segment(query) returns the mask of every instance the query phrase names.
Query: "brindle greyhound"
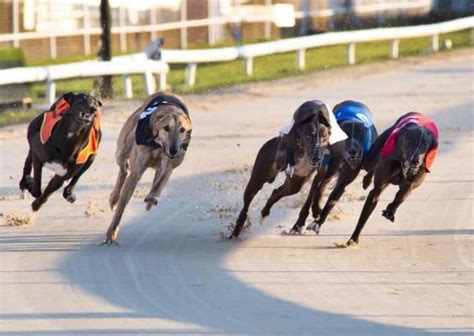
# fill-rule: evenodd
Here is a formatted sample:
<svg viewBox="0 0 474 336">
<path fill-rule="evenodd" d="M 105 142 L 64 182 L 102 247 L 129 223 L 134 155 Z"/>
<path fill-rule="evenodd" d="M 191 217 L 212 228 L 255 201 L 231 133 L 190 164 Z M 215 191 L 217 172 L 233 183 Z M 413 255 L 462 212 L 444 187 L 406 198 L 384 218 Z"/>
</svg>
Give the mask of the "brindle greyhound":
<svg viewBox="0 0 474 336">
<path fill-rule="evenodd" d="M 90 95 L 81 93 L 75 94 L 71 92 L 62 96 L 51 106 L 50 110 L 40 114 L 31 121 L 28 127 L 27 137 L 29 145 L 29 150 L 24 165 L 22 178 L 19 185 L 21 191 L 28 190 L 35 199 L 31 204 L 33 211 L 38 211 L 43 204 L 47 201 L 50 195 L 62 186 L 65 181 L 72 180 L 64 189 L 63 196 L 69 203 L 74 203 L 76 199 L 73 190 L 80 177 L 92 164 L 95 158 L 101 138 L 100 121 L 100 111 L 102 104 L 99 100 Z M 43 193 L 41 189 L 42 173 L 43 166 L 55 172 L 55 176 L 49 181 Z M 33 167 L 34 179 L 30 176 Z"/>
<path fill-rule="evenodd" d="M 301 210 L 297 221 L 289 233 L 295 234 L 303 232 L 305 221 L 308 216 L 311 205 L 314 220 L 306 229 L 313 230 L 318 234 L 320 228 L 325 221 L 330 212 L 344 192 L 346 187 L 355 180 L 363 166 L 364 159 L 368 152 L 370 147 L 378 136 L 377 130 L 374 125 L 372 115 L 368 107 L 361 103 L 349 100 L 341 103 L 334 107 L 333 112 L 339 125 L 349 137 L 346 140 L 329 147 L 330 149 L 329 154 L 324 158 L 325 164 L 318 172 L 314 179 L 310 192 Z M 327 185 L 330 181 L 338 172 L 339 175 L 335 186 L 322 210 L 320 205 L 323 193 Z"/>
<path fill-rule="evenodd" d="M 192 125 L 187 108 L 183 102 L 175 96 L 159 92 L 150 96 L 127 120 L 122 128 L 117 141 L 116 160 L 120 169 L 115 186 L 109 198 L 110 207 L 115 210 L 113 218 L 106 234 L 106 238 L 103 244 L 110 245 L 116 243 L 120 221 L 127 205 L 142 175 L 146 169 L 151 168 L 155 170 L 155 174 L 150 192 L 145 198 L 146 210 L 150 209 L 157 204 L 159 195 L 168 181 L 174 169 L 182 163 L 191 140 Z"/>
<path fill-rule="evenodd" d="M 324 151 L 328 143 L 331 132 L 331 124 L 329 112 L 326 105 L 318 100 L 304 102 L 294 113 L 294 124 L 289 133 L 280 137 L 275 137 L 266 142 L 258 152 L 250 178 L 244 193 L 244 204 L 236 222 L 235 228 L 229 238 L 238 237 L 248 216 L 248 210 L 252 200 L 265 183 L 272 183 L 278 174 L 287 167 L 287 163 L 294 162 L 293 174 L 287 176 L 285 181 L 279 188 L 274 189 L 261 212 L 262 219 L 269 215 L 271 207 L 282 198 L 299 192 L 304 184 L 315 170 L 319 168 L 322 161 Z"/>
<path fill-rule="evenodd" d="M 413 189 L 421 185 L 435 158 L 438 146 L 438 130 L 434 122 L 424 115 L 416 112 L 410 112 L 398 119 L 394 125 L 382 133 L 372 146 L 367 157 L 365 166 L 369 173 L 364 177 L 364 189 L 370 185 L 373 175 L 374 177 L 374 186 L 367 197 L 356 227 L 346 246 L 358 245 L 359 236 L 366 222 L 378 203 L 381 194 L 386 187 L 391 184 L 399 186 L 399 190 L 396 194 L 394 199 L 381 214 L 393 223 L 398 208 L 407 198 Z"/>
</svg>

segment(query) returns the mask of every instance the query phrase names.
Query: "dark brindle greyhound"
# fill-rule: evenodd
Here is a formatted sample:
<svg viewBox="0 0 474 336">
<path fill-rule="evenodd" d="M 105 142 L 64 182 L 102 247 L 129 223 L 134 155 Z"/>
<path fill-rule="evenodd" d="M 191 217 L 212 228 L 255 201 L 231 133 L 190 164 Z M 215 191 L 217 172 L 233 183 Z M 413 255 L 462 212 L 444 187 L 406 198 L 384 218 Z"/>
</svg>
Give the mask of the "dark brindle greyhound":
<svg viewBox="0 0 474 336">
<path fill-rule="evenodd" d="M 305 222 L 311 205 L 314 220 L 306 229 L 313 230 L 318 234 L 320 228 L 335 205 L 344 192 L 346 187 L 353 182 L 363 167 L 364 159 L 373 143 L 378 135 L 377 131 L 374 125 L 372 115 L 368 107 L 359 102 L 351 101 L 344 101 L 334 107 L 333 112 L 339 125 L 347 135 L 347 139 L 330 147 L 329 154 L 325 157 L 323 166 L 315 177 L 309 194 L 300 212 L 298 220 L 294 225 L 290 233 L 302 233 L 304 228 Z M 322 210 L 320 205 L 323 193 L 327 185 L 330 181 L 338 172 L 339 175 L 335 186 Z"/>
<path fill-rule="evenodd" d="M 438 146 L 438 130 L 434 122 L 424 115 L 416 112 L 410 112 L 399 118 L 393 126 L 382 133 L 372 146 L 366 160 L 366 166 L 369 173 L 364 178 L 364 189 L 370 185 L 372 177 L 374 175 L 374 187 L 369 193 L 354 231 L 346 246 L 357 245 L 359 240 L 359 236 L 366 222 L 378 203 L 381 194 L 386 187 L 391 184 L 399 186 L 399 190 L 396 194 L 394 199 L 382 213 L 383 216 L 393 222 L 398 208 L 407 198 L 413 189 L 421 185 L 435 158 Z"/>
<path fill-rule="evenodd" d="M 51 106 L 50 110 L 42 113 L 30 122 L 27 134 L 29 145 L 29 150 L 25 161 L 22 178 L 19 185 L 21 191 L 28 190 L 35 199 L 32 204 L 33 211 L 39 210 L 51 194 L 62 186 L 65 181 L 71 179 L 70 183 L 64 188 L 63 197 L 72 204 L 76 200 L 73 190 L 80 177 L 91 165 L 95 158 L 101 138 L 100 121 L 100 108 L 102 104 L 99 100 L 87 94 L 80 94 L 67 93 L 60 98 Z M 55 172 L 55 174 L 42 193 L 41 189 L 42 171 L 43 166 Z M 33 165 L 34 177 L 30 176 Z"/>
<path fill-rule="evenodd" d="M 315 170 L 319 168 L 323 158 L 324 151 L 328 143 L 331 131 L 330 113 L 325 104 L 318 100 L 304 102 L 294 113 L 294 124 L 288 134 L 273 138 L 266 142 L 258 152 L 250 178 L 244 193 L 244 204 L 236 223 L 234 230 L 229 238 L 238 237 L 248 216 L 248 210 L 252 200 L 265 183 L 272 183 L 280 172 L 286 168 L 288 164 L 294 164 L 283 185 L 273 191 L 261 212 L 262 218 L 268 217 L 272 206 L 282 198 L 299 192 L 304 184 Z"/>
</svg>

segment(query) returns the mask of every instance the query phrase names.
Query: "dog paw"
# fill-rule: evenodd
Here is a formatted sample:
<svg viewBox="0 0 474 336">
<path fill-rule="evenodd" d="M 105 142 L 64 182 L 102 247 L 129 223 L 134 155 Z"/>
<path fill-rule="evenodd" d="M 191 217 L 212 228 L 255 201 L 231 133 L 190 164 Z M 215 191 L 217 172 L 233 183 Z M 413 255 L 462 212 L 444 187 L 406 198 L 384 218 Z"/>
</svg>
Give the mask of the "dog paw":
<svg viewBox="0 0 474 336">
<path fill-rule="evenodd" d="M 289 232 L 290 235 L 301 235 L 305 232 L 303 232 L 304 226 L 305 225 L 301 226 L 295 224 Z"/>
<path fill-rule="evenodd" d="M 309 225 L 308 226 L 306 230 L 310 230 L 315 232 L 316 235 L 319 235 L 321 225 L 318 221 L 314 221 Z"/>
<path fill-rule="evenodd" d="M 114 246 L 119 246 L 119 244 L 116 240 L 111 238 L 112 237 L 108 237 L 99 245 Z"/>
<path fill-rule="evenodd" d="M 30 176 L 26 176 L 22 178 L 19 184 L 20 189 L 23 193 L 26 190 L 31 193 L 32 192 L 33 178 Z"/>
<path fill-rule="evenodd" d="M 395 219 L 394 214 L 392 211 L 387 210 L 383 210 L 382 212 L 382 216 L 386 218 L 392 222 L 394 222 Z"/>
<path fill-rule="evenodd" d="M 42 205 L 42 202 L 38 199 L 36 199 L 36 200 L 32 202 L 31 206 L 33 211 L 38 211 Z"/>
<path fill-rule="evenodd" d="M 67 193 L 66 188 L 63 193 L 63 197 L 70 203 L 72 204 L 73 203 L 76 201 L 76 197 L 75 194 L 71 193 L 72 192 L 68 192 Z"/>
<path fill-rule="evenodd" d="M 158 201 L 156 197 L 154 196 L 147 196 L 144 200 L 144 201 L 146 204 L 146 210 L 149 211 L 152 207 L 157 205 Z"/>
</svg>

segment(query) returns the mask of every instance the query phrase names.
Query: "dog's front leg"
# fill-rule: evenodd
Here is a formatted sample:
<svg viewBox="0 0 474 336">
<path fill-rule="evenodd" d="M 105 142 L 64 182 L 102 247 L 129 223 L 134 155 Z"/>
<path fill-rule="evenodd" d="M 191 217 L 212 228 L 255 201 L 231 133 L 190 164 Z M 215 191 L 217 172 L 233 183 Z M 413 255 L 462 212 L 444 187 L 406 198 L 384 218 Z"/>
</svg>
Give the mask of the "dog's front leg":
<svg viewBox="0 0 474 336">
<path fill-rule="evenodd" d="M 34 176 L 33 180 L 32 193 L 31 193 L 33 197 L 37 198 L 41 196 L 42 190 L 41 192 L 42 176 L 42 172 L 43 164 L 35 154 L 33 152 L 33 170 Z"/>
<path fill-rule="evenodd" d="M 86 163 L 81 167 L 79 172 L 73 177 L 68 185 L 64 188 L 63 193 L 63 197 L 70 203 L 74 203 L 76 199 L 75 195 L 73 192 L 75 186 L 82 175 L 92 164 L 94 160 L 94 156 L 90 156 L 92 157 L 89 157 Z"/>
<path fill-rule="evenodd" d="M 318 188 L 320 183 L 322 179 L 322 175 L 326 172 L 325 168 L 322 168 L 322 171 L 316 173 L 316 175 L 313 180 L 310 190 L 304 203 L 299 213 L 298 218 L 296 222 L 290 231 L 290 234 L 302 234 L 305 224 L 305 222 L 309 214 L 310 207 L 313 202 L 313 195 L 315 194 L 315 190 Z"/>
<path fill-rule="evenodd" d="M 395 218 L 395 214 L 398 208 L 407 198 L 411 194 L 412 190 L 418 187 L 423 181 L 426 175 L 423 166 L 413 182 L 404 184 L 400 186 L 399 190 L 396 194 L 394 200 L 388 205 L 386 209 L 382 211 L 382 216 L 383 216 L 392 222 L 394 222 Z"/>
<path fill-rule="evenodd" d="M 166 162 L 162 162 L 161 166 L 156 170 L 151 190 L 144 200 L 146 204 L 146 211 L 150 210 L 153 206 L 157 205 L 157 200 L 161 193 L 164 187 L 168 181 L 172 174 L 173 169 L 170 161 L 166 159 Z"/>
<path fill-rule="evenodd" d="M 370 191 L 364 205 L 357 224 L 355 229 L 350 239 L 347 243 L 348 246 L 358 243 L 359 236 L 368 219 L 375 208 L 379 200 L 380 196 L 383 191 L 390 183 L 390 178 L 393 173 L 390 168 L 390 163 L 383 162 L 376 167 L 375 175 L 374 188 Z"/>
<path fill-rule="evenodd" d="M 134 165 L 131 169 L 131 173 L 126 179 L 122 188 L 115 212 L 111 223 L 107 231 L 106 236 L 106 240 L 102 243 L 106 245 L 111 245 L 115 243 L 117 238 L 118 232 L 118 228 L 126 206 L 131 198 L 136 187 L 141 177 L 146 169 L 146 162 L 142 161 Z"/>
<path fill-rule="evenodd" d="M 32 207 L 33 211 L 38 211 L 42 205 L 46 202 L 50 195 L 60 188 L 63 185 L 64 181 L 64 176 L 54 175 L 52 179 L 50 180 L 43 193 L 37 198 L 32 202 Z"/>
<path fill-rule="evenodd" d="M 354 181 L 358 174 L 360 170 L 354 170 L 346 166 L 341 169 L 341 171 L 335 187 L 329 196 L 327 201 L 321 213 L 320 218 L 312 222 L 307 228 L 309 230 L 313 230 L 317 234 L 319 234 L 320 227 L 323 225 L 329 214 L 344 193 L 347 186 Z"/>
</svg>

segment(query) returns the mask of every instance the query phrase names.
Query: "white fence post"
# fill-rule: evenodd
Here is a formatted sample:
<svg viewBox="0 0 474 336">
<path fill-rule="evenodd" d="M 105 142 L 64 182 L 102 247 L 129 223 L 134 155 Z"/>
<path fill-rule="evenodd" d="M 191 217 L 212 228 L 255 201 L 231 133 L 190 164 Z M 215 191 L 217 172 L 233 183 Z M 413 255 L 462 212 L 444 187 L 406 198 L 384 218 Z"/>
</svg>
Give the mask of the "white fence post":
<svg viewBox="0 0 474 336">
<path fill-rule="evenodd" d="M 156 26 L 156 18 L 157 14 L 156 7 L 154 7 L 150 9 L 150 24 L 154 26 L 155 24 Z M 155 30 L 151 30 L 150 33 L 150 37 L 151 41 L 152 41 L 156 40 L 157 36 L 157 32 Z"/>
<path fill-rule="evenodd" d="M 90 29 L 91 25 L 90 24 L 90 13 L 89 6 L 84 4 L 83 7 L 84 14 L 83 21 L 83 26 L 85 30 L 86 30 Z M 86 55 L 90 55 L 91 53 L 90 38 L 90 34 L 86 31 L 83 36 L 84 48 L 84 54 Z"/>
<path fill-rule="evenodd" d="M 433 36 L 432 34 L 431 44 L 431 48 L 433 52 L 435 52 L 439 50 L 439 34 L 434 34 Z"/>
<path fill-rule="evenodd" d="M 56 99 L 56 83 L 51 79 L 47 79 L 47 90 L 46 95 L 48 104 L 51 105 L 53 104 Z"/>
<path fill-rule="evenodd" d="M 153 74 L 150 72 L 148 71 L 144 73 L 145 85 L 147 94 L 150 95 L 154 93 L 156 88 L 155 85 Z"/>
<path fill-rule="evenodd" d="M 348 60 L 348 64 L 353 65 L 355 64 L 355 47 L 356 47 L 354 42 L 352 42 L 348 44 L 347 55 Z"/>
<path fill-rule="evenodd" d="M 57 51 L 56 38 L 54 34 L 53 33 L 50 37 L 50 56 L 52 59 L 56 59 L 57 57 Z"/>
<path fill-rule="evenodd" d="M 305 69 L 305 49 L 301 49 L 297 50 L 297 64 L 298 70 L 302 70 L 301 71 Z"/>
<path fill-rule="evenodd" d="M 131 78 L 129 74 L 125 74 L 123 77 L 124 81 L 124 93 L 125 97 L 130 99 L 131 98 L 133 97 L 133 93 L 132 82 Z"/>
<path fill-rule="evenodd" d="M 253 74 L 253 59 L 252 57 L 249 57 L 245 58 L 245 71 L 248 76 L 252 76 Z"/>
<path fill-rule="evenodd" d="M 185 27 L 181 27 L 180 30 L 180 46 L 183 50 L 187 48 L 187 28 Z M 180 11 L 180 21 L 186 21 L 187 17 L 187 0 L 183 0 L 179 2 L 181 2 Z"/>
<path fill-rule="evenodd" d="M 13 0 L 12 13 L 13 19 L 12 26 L 13 24 L 12 30 L 14 35 L 13 44 L 16 49 L 20 46 L 20 42 L 18 38 L 19 30 L 19 19 L 20 21 L 19 14 L 19 0 Z"/>
<path fill-rule="evenodd" d="M 194 86 L 195 84 L 196 72 L 197 64 L 195 63 L 191 63 L 187 65 L 186 72 L 186 84 L 190 86 Z"/>
<path fill-rule="evenodd" d="M 127 37 L 125 32 L 120 32 L 120 50 L 121 52 L 125 52 L 127 49 Z M 125 11 L 124 7 L 120 7 L 119 12 L 119 25 L 120 27 L 124 27 L 125 25 Z"/>
<path fill-rule="evenodd" d="M 391 59 L 395 59 L 398 58 L 399 54 L 399 40 L 397 39 L 395 39 L 391 41 L 391 45 L 390 56 Z"/>
<path fill-rule="evenodd" d="M 162 72 L 161 74 L 160 72 L 158 79 L 159 77 L 159 86 L 160 90 L 165 90 L 167 87 L 167 74 L 166 72 Z"/>
<path fill-rule="evenodd" d="M 265 21 L 264 24 L 264 38 L 268 40 L 269 39 L 271 38 L 271 28 L 272 22 L 270 21 Z M 271 6 L 272 4 L 272 0 L 265 0 L 265 5 L 267 6 Z"/>
</svg>

